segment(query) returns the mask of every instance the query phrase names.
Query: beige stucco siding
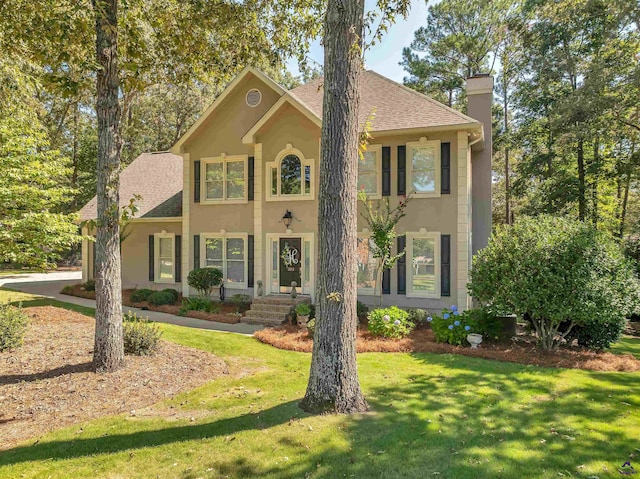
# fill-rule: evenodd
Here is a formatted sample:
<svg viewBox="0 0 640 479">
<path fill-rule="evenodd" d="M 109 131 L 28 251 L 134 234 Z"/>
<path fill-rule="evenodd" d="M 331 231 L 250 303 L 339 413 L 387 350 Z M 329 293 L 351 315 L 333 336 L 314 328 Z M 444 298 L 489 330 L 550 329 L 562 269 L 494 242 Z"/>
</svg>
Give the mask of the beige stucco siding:
<svg viewBox="0 0 640 479">
<path fill-rule="evenodd" d="M 146 222 L 142 223 L 131 223 L 129 227 L 131 233 L 122 244 L 122 280 L 123 288 L 146 288 L 157 289 L 172 288 L 181 290 L 181 283 L 164 283 L 158 284 L 149 281 L 149 248 L 148 237 L 164 230 L 168 233 L 172 233 L 178 235 L 182 235 L 182 227 L 181 222 Z"/>
</svg>

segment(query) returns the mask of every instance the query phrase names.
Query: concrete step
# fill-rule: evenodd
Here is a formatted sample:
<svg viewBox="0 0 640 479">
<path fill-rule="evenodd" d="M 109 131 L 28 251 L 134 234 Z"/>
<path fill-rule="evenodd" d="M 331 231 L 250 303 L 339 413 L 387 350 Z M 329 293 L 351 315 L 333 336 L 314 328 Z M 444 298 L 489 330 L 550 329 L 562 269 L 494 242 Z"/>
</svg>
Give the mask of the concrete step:
<svg viewBox="0 0 640 479">
<path fill-rule="evenodd" d="M 245 317 L 254 318 L 262 318 L 278 320 L 286 320 L 287 313 L 281 313 L 265 311 L 260 311 L 250 310 L 245 313 Z"/>
<path fill-rule="evenodd" d="M 286 295 L 279 296 L 274 294 L 273 296 L 269 296 L 252 298 L 252 304 L 261 304 L 284 305 L 289 305 L 289 306 L 303 302 L 311 302 L 309 296 L 298 296 L 294 301 L 290 296 Z"/>
<path fill-rule="evenodd" d="M 265 318 L 253 318 L 245 316 L 241 321 L 243 323 L 255 325 L 274 326 L 279 326 L 286 322 L 285 320 L 276 320 Z"/>
<path fill-rule="evenodd" d="M 268 313 L 288 314 L 292 308 L 294 304 L 286 304 L 282 305 L 278 304 L 258 303 L 253 303 L 251 307 L 251 311 L 262 311 Z"/>
</svg>

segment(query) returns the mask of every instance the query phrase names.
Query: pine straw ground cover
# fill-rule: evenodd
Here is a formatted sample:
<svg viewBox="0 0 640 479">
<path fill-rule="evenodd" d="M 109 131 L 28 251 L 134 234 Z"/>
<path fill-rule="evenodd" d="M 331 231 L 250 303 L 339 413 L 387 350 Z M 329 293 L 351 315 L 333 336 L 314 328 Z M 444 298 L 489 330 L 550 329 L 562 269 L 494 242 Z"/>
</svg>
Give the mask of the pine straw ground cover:
<svg viewBox="0 0 640 479">
<path fill-rule="evenodd" d="M 160 350 L 156 355 L 148 357 L 127 356 L 125 369 L 109 374 L 94 374 L 91 367 L 95 319 L 79 313 L 50 306 L 24 308 L 31 320 L 22 347 L 0 353 L 0 450 L 5 449 L 24 439 L 37 437 L 54 429 L 100 417 L 125 412 L 135 416 L 135 410 L 199 386 L 228 372 L 226 363 L 210 353 L 161 340 Z"/>
<path fill-rule="evenodd" d="M 640 360 L 631 354 L 615 354 L 608 352 L 595 352 L 577 348 L 564 348 L 554 352 L 541 351 L 530 338 L 498 343 L 485 342 L 478 349 L 474 349 L 435 342 L 434 332 L 427 328 L 419 328 L 413 331 L 409 337 L 399 340 L 386 339 L 372 336 L 368 331 L 359 328 L 357 334 L 357 353 L 372 352 L 439 353 L 443 354 L 450 353 L 529 365 L 603 371 L 640 372 Z M 303 352 L 312 352 L 313 342 L 308 333 L 294 326 L 284 326 L 275 328 L 268 328 L 255 332 L 254 336 L 260 341 L 280 349 Z"/>
</svg>

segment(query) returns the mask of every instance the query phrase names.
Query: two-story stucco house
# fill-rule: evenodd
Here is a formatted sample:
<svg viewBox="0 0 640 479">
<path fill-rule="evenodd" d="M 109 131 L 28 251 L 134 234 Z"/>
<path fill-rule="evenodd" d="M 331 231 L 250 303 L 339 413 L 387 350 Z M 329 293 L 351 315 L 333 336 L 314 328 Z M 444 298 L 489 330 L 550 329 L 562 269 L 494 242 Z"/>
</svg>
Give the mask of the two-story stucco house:
<svg viewBox="0 0 640 479">
<path fill-rule="evenodd" d="M 130 234 L 122 245 L 123 287 L 177 288 L 190 295 L 186 277 L 194 267 L 214 266 L 222 269 L 227 295 L 240 293 L 255 296 L 261 280 L 264 295 L 289 294 L 292 281 L 297 283 L 299 293 L 313 297 L 317 271 L 318 180 L 322 113 L 322 78 L 288 91 L 254 68 L 243 70 L 169 152 L 143 154 L 121 173 L 121 199 L 123 206 L 135 193 L 142 196 L 137 217 L 130 225 Z M 398 226 L 397 250 L 407 253 L 394 269 L 384 272 L 381 287 L 385 303 L 436 309 L 453 303 L 464 309 L 469 303 L 466 286 L 472 253 L 486 244 L 491 228 L 491 108 L 493 79 L 485 76 L 467 80 L 469 117 L 369 70 L 362 75 L 361 124 L 375 110 L 370 146 L 359 166 L 359 185 L 374 199 L 388 198 L 393 207 L 408 192 L 413 196 Z M 358 269 L 359 300 L 374 303 L 374 262 L 370 252 L 366 222 L 359 218 Z M 93 276 L 91 243 L 85 242 L 83 249 L 83 279 Z M 95 198 L 80 211 L 81 219 L 95 218 Z"/>
</svg>

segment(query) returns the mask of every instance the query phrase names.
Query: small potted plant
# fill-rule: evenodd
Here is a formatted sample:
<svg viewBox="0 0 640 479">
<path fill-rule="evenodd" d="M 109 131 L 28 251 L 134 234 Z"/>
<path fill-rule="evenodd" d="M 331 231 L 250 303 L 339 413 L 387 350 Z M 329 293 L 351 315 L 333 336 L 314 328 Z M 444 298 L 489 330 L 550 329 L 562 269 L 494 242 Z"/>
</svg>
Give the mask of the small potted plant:
<svg viewBox="0 0 640 479">
<path fill-rule="evenodd" d="M 297 317 L 297 323 L 301 329 L 307 329 L 307 324 L 309 320 L 309 316 L 311 312 L 311 307 L 309 303 L 304 302 L 296 305 L 295 310 Z"/>
</svg>

